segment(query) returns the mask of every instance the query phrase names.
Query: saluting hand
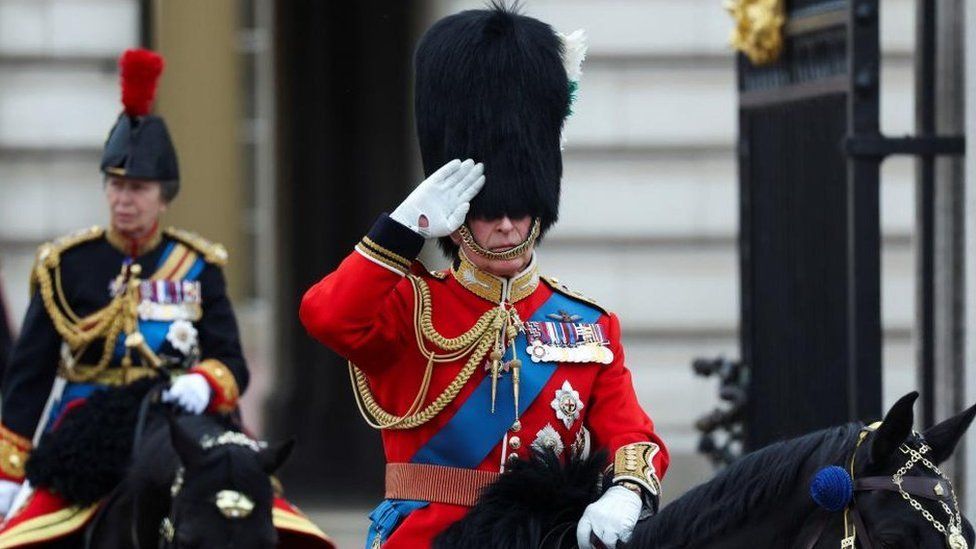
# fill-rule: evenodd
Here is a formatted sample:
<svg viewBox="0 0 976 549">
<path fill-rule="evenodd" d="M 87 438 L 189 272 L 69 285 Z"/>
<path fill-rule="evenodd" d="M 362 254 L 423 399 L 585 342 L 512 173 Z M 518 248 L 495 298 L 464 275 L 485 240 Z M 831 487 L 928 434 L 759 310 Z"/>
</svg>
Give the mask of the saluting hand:
<svg viewBox="0 0 976 549">
<path fill-rule="evenodd" d="M 392 219 L 426 238 L 437 238 L 449 235 L 459 228 L 463 223 L 470 207 L 470 200 L 474 198 L 482 187 L 485 181 L 483 164 L 468 159 L 463 162 L 456 159 L 447 163 L 420 184 L 390 215 Z"/>
</svg>

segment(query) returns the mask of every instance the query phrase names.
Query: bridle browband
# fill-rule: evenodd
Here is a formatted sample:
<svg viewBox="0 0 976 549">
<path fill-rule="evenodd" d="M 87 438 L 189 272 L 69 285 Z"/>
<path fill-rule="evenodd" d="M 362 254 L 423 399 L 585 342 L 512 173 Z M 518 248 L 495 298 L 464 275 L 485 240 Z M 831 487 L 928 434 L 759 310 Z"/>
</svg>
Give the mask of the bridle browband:
<svg viewBox="0 0 976 549">
<path fill-rule="evenodd" d="M 883 490 L 898 493 L 936 529 L 946 537 L 946 545 L 951 549 L 968 549 L 968 545 L 962 533 L 962 521 L 955 493 L 950 481 L 939 468 L 923 456 L 932 450 L 923 440 L 920 449 L 916 450 L 904 442 L 898 449 L 909 458 L 893 475 L 855 478 L 854 467 L 858 449 L 870 433 L 876 430 L 880 423 L 876 423 L 861 429 L 857 443 L 849 461 L 849 471 L 853 484 L 853 493 Z M 841 549 L 854 549 L 859 544 L 862 549 L 874 549 L 862 516 L 856 504 L 856 498 L 852 497 L 844 508 L 844 534 L 840 542 Z M 820 542 L 833 515 L 825 512 L 801 548 L 812 549 Z M 949 517 L 947 526 L 936 520 L 915 498 L 920 498 L 938 502 Z M 921 464 L 926 468 L 936 473 L 937 477 L 909 476 L 904 475 L 917 464 Z"/>
</svg>

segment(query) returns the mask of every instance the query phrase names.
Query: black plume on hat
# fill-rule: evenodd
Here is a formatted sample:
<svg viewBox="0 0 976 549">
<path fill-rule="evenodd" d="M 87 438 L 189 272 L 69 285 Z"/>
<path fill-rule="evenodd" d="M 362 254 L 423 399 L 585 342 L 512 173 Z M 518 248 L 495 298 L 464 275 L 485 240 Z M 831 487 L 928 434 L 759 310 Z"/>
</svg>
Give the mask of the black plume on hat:
<svg viewBox="0 0 976 549">
<path fill-rule="evenodd" d="M 418 135 L 425 171 L 428 176 L 450 160 L 470 158 L 485 164 L 486 184 L 471 203 L 470 216 L 489 219 L 507 216 L 515 218 L 527 215 L 541 218 L 543 232 L 557 220 L 562 170 L 560 143 L 561 130 L 570 105 L 569 85 L 562 59 L 562 45 L 554 30 L 546 23 L 517 13 L 516 9 L 495 3 L 488 9 L 466 11 L 441 19 L 425 33 L 416 51 L 415 106 Z"/>
</svg>

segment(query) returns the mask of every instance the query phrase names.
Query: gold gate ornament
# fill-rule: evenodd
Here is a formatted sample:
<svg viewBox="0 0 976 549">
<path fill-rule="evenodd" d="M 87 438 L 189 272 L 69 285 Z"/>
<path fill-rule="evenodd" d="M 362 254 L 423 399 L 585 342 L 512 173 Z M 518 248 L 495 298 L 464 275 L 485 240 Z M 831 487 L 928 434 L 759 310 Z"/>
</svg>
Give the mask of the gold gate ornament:
<svg viewBox="0 0 976 549">
<path fill-rule="evenodd" d="M 782 30 L 786 19 L 783 0 L 726 0 L 724 7 L 731 14 L 736 24 L 731 34 L 730 43 L 735 49 L 745 54 L 754 65 L 765 65 L 778 60 L 783 48 Z"/>
</svg>

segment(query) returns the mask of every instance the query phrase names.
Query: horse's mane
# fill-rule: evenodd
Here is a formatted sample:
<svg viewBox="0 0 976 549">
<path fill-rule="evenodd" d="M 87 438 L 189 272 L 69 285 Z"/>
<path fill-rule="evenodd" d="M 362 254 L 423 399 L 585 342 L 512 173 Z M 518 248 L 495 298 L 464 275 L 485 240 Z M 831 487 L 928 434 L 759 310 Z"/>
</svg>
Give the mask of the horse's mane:
<svg viewBox="0 0 976 549">
<path fill-rule="evenodd" d="M 121 388 L 97 392 L 89 397 L 84 404 L 69 411 L 53 431 L 46 434 L 31 455 L 26 465 L 27 478 L 33 486 L 47 488 L 57 493 L 71 504 L 88 505 L 100 501 L 125 479 L 132 461 L 134 436 L 141 403 L 151 389 L 162 382 L 158 379 L 145 379 Z M 161 439 L 168 437 L 165 405 L 155 404 L 150 407 L 144 437 L 154 449 L 147 450 L 159 464 L 172 460 L 173 453 L 159 450 L 169 445 Z M 178 416 L 177 421 L 193 434 L 214 434 L 230 429 L 218 418 L 208 416 Z M 165 474 L 164 470 L 157 468 L 155 472 Z"/>
<path fill-rule="evenodd" d="M 671 546 L 694 547 L 721 534 L 732 526 L 741 525 L 758 510 L 794 497 L 798 490 L 807 491 L 806 479 L 797 477 L 811 465 L 837 464 L 853 445 L 862 426 L 857 422 L 804 435 L 798 438 L 776 443 L 746 455 L 721 472 L 713 479 L 692 489 L 663 509 L 657 516 L 638 525 L 631 545 L 640 547 Z"/>
</svg>

